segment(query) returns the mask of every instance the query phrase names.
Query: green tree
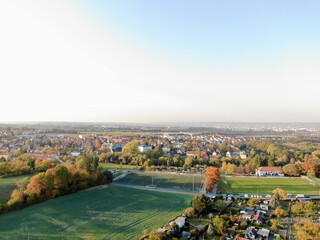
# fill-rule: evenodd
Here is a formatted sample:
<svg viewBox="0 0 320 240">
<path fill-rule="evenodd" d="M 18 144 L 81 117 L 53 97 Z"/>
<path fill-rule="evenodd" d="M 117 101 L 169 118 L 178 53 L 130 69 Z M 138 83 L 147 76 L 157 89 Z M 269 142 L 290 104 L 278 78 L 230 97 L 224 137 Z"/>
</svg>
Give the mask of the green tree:
<svg viewBox="0 0 320 240">
<path fill-rule="evenodd" d="M 218 216 L 216 216 L 213 220 L 213 225 L 215 228 L 217 232 L 217 233 L 221 235 L 225 233 L 228 227 L 228 222 L 225 218 Z"/>
<path fill-rule="evenodd" d="M 207 200 L 208 200 L 206 196 L 203 194 L 199 196 L 198 195 L 194 197 L 194 198 L 191 202 L 192 207 L 197 211 L 201 213 L 206 211 L 207 209 Z"/>
<path fill-rule="evenodd" d="M 127 143 L 124 147 L 123 146 L 122 153 L 127 154 L 137 154 L 138 152 L 138 146 L 140 145 L 139 142 L 131 142 Z"/>
</svg>

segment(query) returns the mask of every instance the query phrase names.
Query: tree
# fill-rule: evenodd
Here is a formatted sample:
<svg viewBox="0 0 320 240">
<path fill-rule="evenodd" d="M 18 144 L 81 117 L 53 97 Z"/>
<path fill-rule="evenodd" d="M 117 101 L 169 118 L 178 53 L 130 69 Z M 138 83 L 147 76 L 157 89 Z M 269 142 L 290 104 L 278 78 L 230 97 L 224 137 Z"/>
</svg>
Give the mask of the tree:
<svg viewBox="0 0 320 240">
<path fill-rule="evenodd" d="M 227 163 L 224 161 L 223 164 L 222 162 L 221 171 L 226 172 L 228 167 Z"/>
<path fill-rule="evenodd" d="M 216 216 L 213 220 L 213 225 L 215 228 L 217 232 L 217 233 L 221 235 L 225 233 L 228 227 L 228 223 L 225 218 L 218 216 Z"/>
<path fill-rule="evenodd" d="M 248 201 L 248 205 L 251 207 L 253 207 L 260 202 L 260 199 L 256 198 L 252 198 Z"/>
<path fill-rule="evenodd" d="M 229 164 L 227 169 L 227 173 L 228 175 L 232 175 L 236 173 L 236 170 L 237 168 L 235 164 Z"/>
<path fill-rule="evenodd" d="M 274 212 L 275 215 L 279 218 L 285 216 L 285 210 L 284 210 L 279 207 L 277 207 Z"/>
<path fill-rule="evenodd" d="M 274 196 L 275 194 L 278 199 L 283 199 L 287 197 L 287 192 L 284 190 L 279 188 L 275 188 L 277 189 L 274 189 L 272 193 L 273 193 Z"/>
<path fill-rule="evenodd" d="M 269 157 L 268 162 L 268 166 L 270 167 L 274 167 L 275 166 L 274 159 L 271 157 Z"/>
<path fill-rule="evenodd" d="M 270 206 L 274 209 L 276 209 L 280 204 L 279 197 L 277 195 L 273 194 L 270 200 Z"/>
<path fill-rule="evenodd" d="M 299 173 L 295 164 L 288 164 L 284 166 L 283 169 L 284 174 L 291 176 L 300 176 L 300 173 Z"/>
<path fill-rule="evenodd" d="M 214 188 L 215 184 L 216 184 L 220 181 L 221 177 L 220 176 L 220 172 L 218 168 L 212 167 L 207 167 L 205 171 L 205 184 L 206 190 L 207 192 L 211 192 Z"/>
<path fill-rule="evenodd" d="M 276 232 L 277 231 L 278 231 L 281 225 L 281 220 L 279 219 L 272 219 L 270 220 L 271 222 L 271 229 Z"/>
<path fill-rule="evenodd" d="M 298 201 L 299 202 L 296 202 L 293 206 L 292 204 L 291 210 L 294 215 L 298 215 L 302 213 L 303 211 L 304 206 L 303 203 Z"/>
<path fill-rule="evenodd" d="M 190 168 L 192 166 L 194 159 L 193 157 L 189 156 L 185 159 L 185 164 L 189 166 Z"/>
<path fill-rule="evenodd" d="M 138 152 L 138 146 L 140 145 L 139 142 L 131 142 L 127 143 L 124 147 L 123 146 L 122 153 L 127 154 L 137 154 Z"/>
<path fill-rule="evenodd" d="M 194 208 L 192 207 L 187 208 L 184 212 L 184 214 L 186 217 L 190 217 L 195 215 L 195 213 L 196 213 Z"/>
<path fill-rule="evenodd" d="M 302 240 L 316 240 L 320 239 L 320 225 L 318 224 L 313 223 L 311 220 L 307 220 L 302 223 L 296 223 L 295 222 L 294 227 L 297 231 L 297 239 Z"/>
<path fill-rule="evenodd" d="M 197 160 L 200 160 L 201 158 L 201 151 L 198 147 L 197 156 Z"/>
<path fill-rule="evenodd" d="M 318 175 L 319 170 L 316 164 L 309 162 L 302 162 L 301 164 L 302 170 L 303 168 L 302 172 L 303 174 L 308 175 L 316 176 L 317 173 Z"/>
<path fill-rule="evenodd" d="M 199 196 L 198 195 L 194 197 L 194 198 L 191 202 L 192 207 L 198 212 L 201 213 L 206 211 L 207 209 L 207 197 L 203 194 Z"/>
</svg>

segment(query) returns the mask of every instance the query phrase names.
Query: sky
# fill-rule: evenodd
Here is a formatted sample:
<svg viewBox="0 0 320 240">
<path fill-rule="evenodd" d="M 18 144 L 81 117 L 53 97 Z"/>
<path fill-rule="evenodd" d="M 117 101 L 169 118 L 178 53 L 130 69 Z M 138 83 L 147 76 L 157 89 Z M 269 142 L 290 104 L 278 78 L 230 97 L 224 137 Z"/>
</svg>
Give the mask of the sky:
<svg viewBox="0 0 320 240">
<path fill-rule="evenodd" d="M 0 122 L 47 121 L 140 122 L 320 122 L 320 27 L 320 1 L 276 0 L 252 0 L 238 1 L 202 0 L 198 1 L 182 0 L 151 1 L 147 0 L 98 0 L 94 1 L 84 0 L 35 0 L 23 1 L 0 1 Z"/>
</svg>

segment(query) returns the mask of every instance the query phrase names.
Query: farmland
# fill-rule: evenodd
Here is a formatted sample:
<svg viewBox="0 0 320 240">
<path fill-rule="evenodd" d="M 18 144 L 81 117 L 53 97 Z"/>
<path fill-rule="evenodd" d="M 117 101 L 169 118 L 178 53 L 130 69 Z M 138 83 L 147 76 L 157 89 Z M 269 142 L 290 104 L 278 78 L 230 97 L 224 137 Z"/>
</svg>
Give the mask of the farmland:
<svg viewBox="0 0 320 240">
<path fill-rule="evenodd" d="M 174 189 L 179 190 L 179 189 L 184 190 L 193 190 L 198 191 L 201 189 L 203 181 L 204 180 L 203 175 L 199 175 L 183 174 L 185 175 L 177 174 L 163 173 L 141 172 L 132 172 L 125 177 L 116 182 L 127 184 L 146 186 L 153 186 L 157 187 Z"/>
<path fill-rule="evenodd" d="M 6 215 L 0 216 L 0 239 L 136 239 L 143 234 L 144 229 L 150 230 L 164 225 L 169 220 L 180 214 L 182 210 L 189 206 L 192 196 L 186 195 L 147 191 L 116 186 L 109 186 L 105 188 L 84 191 L 35 205 Z"/>
<path fill-rule="evenodd" d="M 18 181 L 22 179 L 27 177 L 29 178 L 32 176 L 30 175 L 26 175 L 22 176 L 12 177 L 4 178 L 0 178 L 0 203 L 5 203 L 8 201 L 13 190 L 17 188 L 16 181 Z"/>
<path fill-rule="evenodd" d="M 320 185 L 318 182 L 315 186 L 309 184 L 311 183 L 305 179 L 299 178 L 266 178 L 232 177 L 223 177 L 219 184 L 218 189 L 224 193 L 238 193 L 261 194 L 270 194 L 275 188 L 279 188 L 283 189 L 288 192 L 286 193 L 295 194 L 319 195 Z"/>
</svg>

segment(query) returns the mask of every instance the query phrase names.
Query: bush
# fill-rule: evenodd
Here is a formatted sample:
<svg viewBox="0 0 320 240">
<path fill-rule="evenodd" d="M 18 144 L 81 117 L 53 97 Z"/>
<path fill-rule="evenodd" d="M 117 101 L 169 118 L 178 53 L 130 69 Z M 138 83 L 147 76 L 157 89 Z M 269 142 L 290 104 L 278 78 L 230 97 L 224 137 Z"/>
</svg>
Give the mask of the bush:
<svg viewBox="0 0 320 240">
<path fill-rule="evenodd" d="M 184 214 L 187 218 L 188 217 L 194 216 L 196 212 L 194 208 L 192 207 L 187 208 L 184 212 Z"/>
</svg>

